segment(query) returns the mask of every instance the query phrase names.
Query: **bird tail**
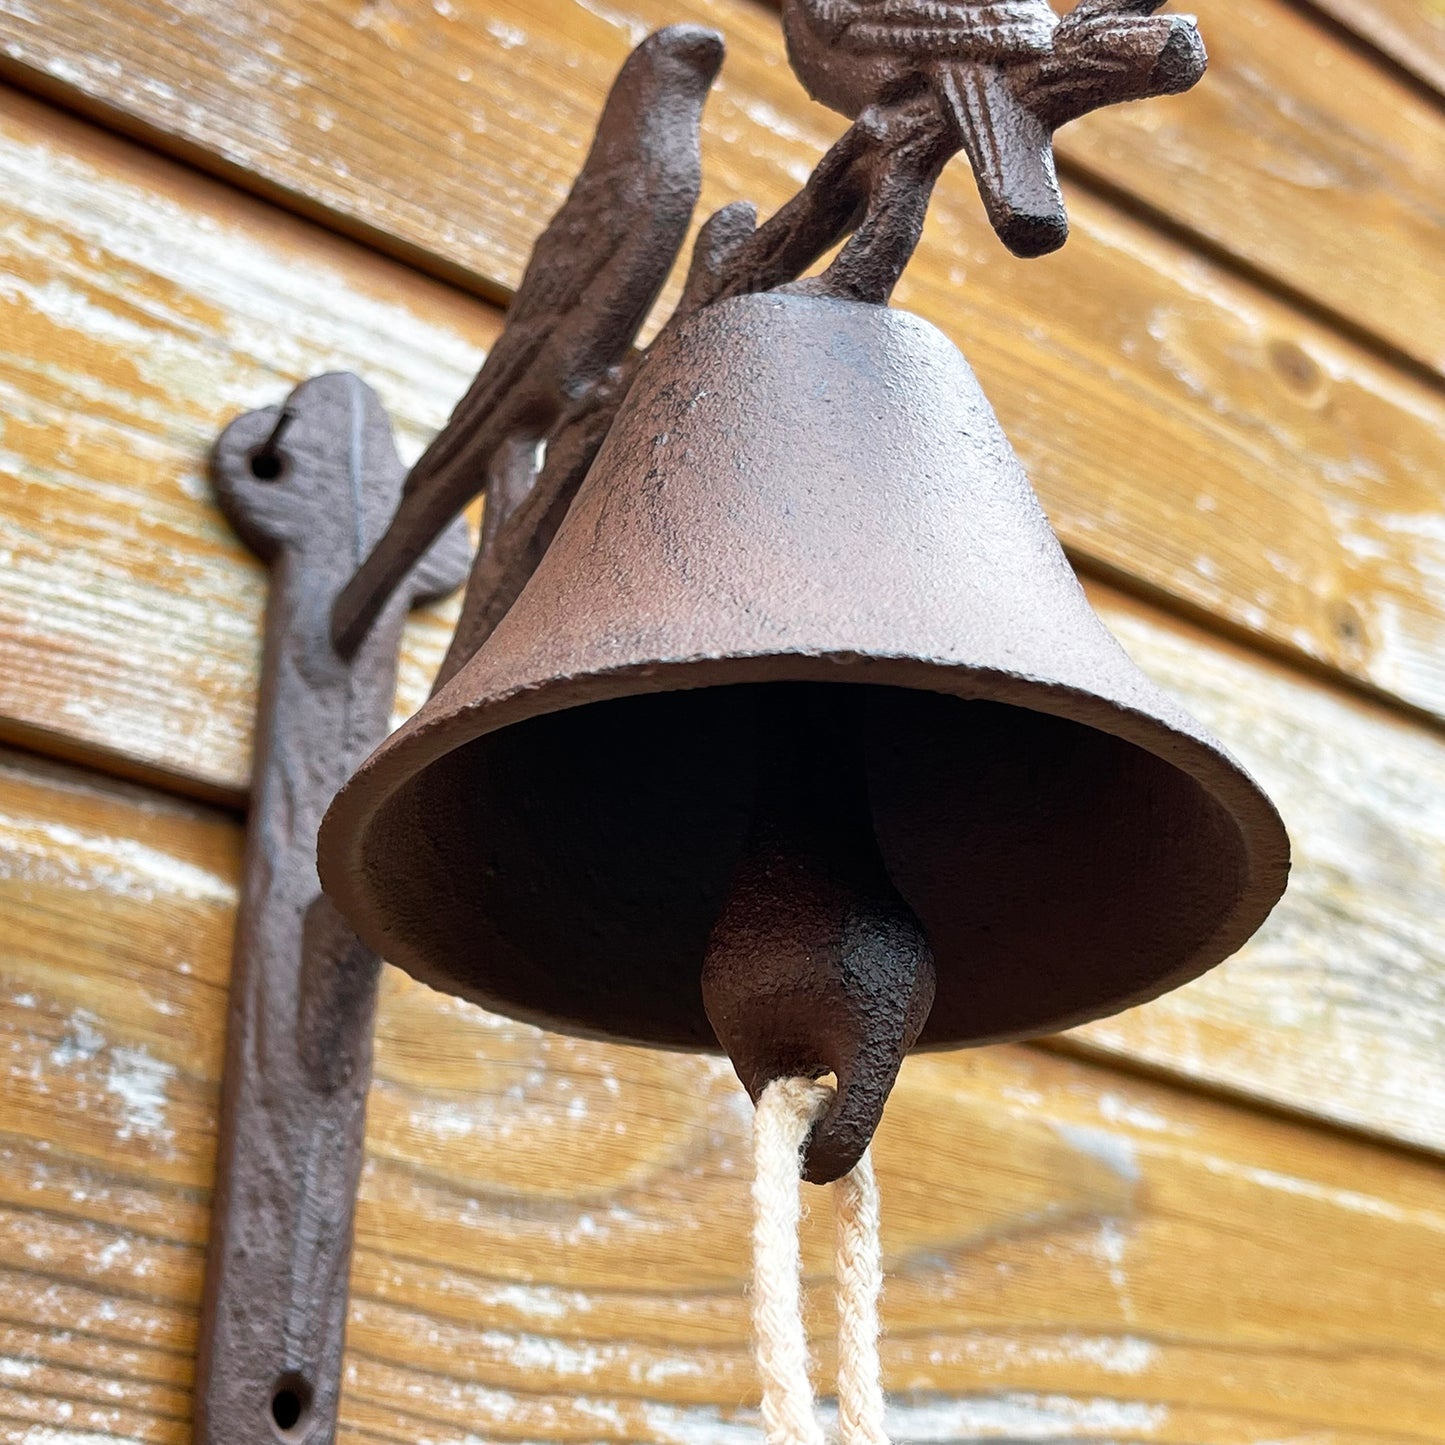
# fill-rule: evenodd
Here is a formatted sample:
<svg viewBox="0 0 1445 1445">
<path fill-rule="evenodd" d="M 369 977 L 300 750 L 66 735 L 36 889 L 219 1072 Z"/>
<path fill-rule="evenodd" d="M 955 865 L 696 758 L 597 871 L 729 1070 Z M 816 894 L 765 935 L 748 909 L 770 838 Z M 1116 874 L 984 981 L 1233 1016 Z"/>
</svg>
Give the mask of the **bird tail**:
<svg viewBox="0 0 1445 1445">
<path fill-rule="evenodd" d="M 999 67 L 953 62 L 936 68 L 936 90 L 974 171 L 988 218 L 1006 247 L 1019 257 L 1036 257 L 1055 251 L 1067 241 L 1069 226 L 1054 164 L 1051 129 L 1019 101 Z"/>
<path fill-rule="evenodd" d="M 340 657 L 352 657 L 413 565 L 461 509 L 467 499 L 464 494 L 459 501 L 452 491 L 421 490 L 403 494 L 389 527 L 337 597 L 331 620 L 331 640 Z"/>
</svg>

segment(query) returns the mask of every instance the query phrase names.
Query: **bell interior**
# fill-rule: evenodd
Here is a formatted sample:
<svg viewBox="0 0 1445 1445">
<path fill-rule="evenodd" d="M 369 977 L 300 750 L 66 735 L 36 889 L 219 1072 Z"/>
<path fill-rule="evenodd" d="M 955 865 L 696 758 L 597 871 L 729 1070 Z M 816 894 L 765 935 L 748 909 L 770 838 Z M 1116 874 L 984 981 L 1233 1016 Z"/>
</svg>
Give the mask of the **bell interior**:
<svg viewBox="0 0 1445 1445">
<path fill-rule="evenodd" d="M 768 683 L 715 686 L 597 701 L 536 717 L 469 741 L 424 769 L 390 798 L 366 832 L 364 870 L 383 903 L 399 961 L 428 983 L 497 1010 L 570 1032 L 675 1048 L 716 1049 L 698 982 L 708 937 L 747 844 L 765 732 L 762 688 L 823 688 L 857 738 L 850 769 L 861 771 L 878 843 L 891 880 L 921 919 L 937 960 L 938 996 L 919 1046 L 952 1046 L 1046 1033 L 1151 997 L 1216 963 L 1229 948 L 1214 946 L 1221 921 L 1243 892 L 1248 862 L 1245 839 L 1226 809 L 1186 771 L 1132 743 L 1078 722 L 1009 704 L 868 683 Z"/>
</svg>

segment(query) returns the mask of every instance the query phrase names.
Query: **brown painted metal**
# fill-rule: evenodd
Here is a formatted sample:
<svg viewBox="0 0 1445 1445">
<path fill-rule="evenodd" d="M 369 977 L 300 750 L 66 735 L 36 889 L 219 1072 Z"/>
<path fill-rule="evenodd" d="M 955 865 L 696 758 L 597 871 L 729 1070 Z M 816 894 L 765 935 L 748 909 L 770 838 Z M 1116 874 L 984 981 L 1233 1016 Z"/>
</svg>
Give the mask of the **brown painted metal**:
<svg viewBox="0 0 1445 1445">
<path fill-rule="evenodd" d="M 382 408 L 356 377 L 329 375 L 229 427 L 213 467 L 226 515 L 272 569 L 254 794 L 233 976 L 216 1204 L 201 1335 L 196 1440 L 206 1445 L 334 1439 L 379 955 L 462 997 L 560 1029 L 666 1047 L 726 1050 L 753 1097 L 779 1075 L 835 1073 L 839 1095 L 808 1143 L 808 1178 L 835 1179 L 862 1154 L 907 1052 L 1044 1033 L 1142 1001 L 1211 967 L 1249 937 L 1284 890 L 1289 842 L 1269 801 L 1211 737 L 1141 676 L 1091 611 L 968 365 L 933 327 L 884 306 L 917 244 L 936 177 L 960 149 L 970 157 L 994 228 L 1019 255 L 1054 250 L 1068 232 L 1051 156 L 1053 129 L 1103 104 L 1188 89 L 1206 65 L 1193 20 L 1154 16 L 1159 0 L 1083 0 L 1060 21 L 1044 0 L 782 0 L 790 59 L 811 93 L 855 121 L 794 198 L 760 227 L 749 204 L 725 206 L 700 229 L 681 303 L 645 355 L 630 350 L 683 243 L 700 188 L 700 111 L 723 57 L 720 36 L 686 25 L 649 36 L 621 69 L 578 182 L 535 249 L 500 341 L 405 485 Z M 467 548 L 456 514 L 484 489 L 488 508 L 461 620 L 431 704 L 368 759 L 338 796 L 317 836 L 327 800 L 386 731 L 405 610 L 461 581 Z M 798 279 L 843 242 L 822 276 Z"/>
<path fill-rule="evenodd" d="M 909 909 L 936 962 L 937 993 L 918 1045 L 948 1047 L 1046 1033 L 1150 999 L 1226 958 L 1259 926 L 1285 887 L 1289 841 L 1271 803 L 1214 739 L 1139 673 L 1090 608 L 969 366 L 938 330 L 903 312 L 834 299 L 772 293 L 712 304 L 673 329 L 644 366 L 572 507 L 522 594 L 471 660 L 345 786 L 320 829 L 324 887 L 369 945 L 431 985 L 557 1029 L 667 1047 L 714 1049 L 721 1033 L 752 1090 L 771 1072 L 840 1068 L 847 1129 L 823 1121 L 808 1155 L 814 1179 L 846 1167 L 871 1131 L 914 1027 L 927 972 Z M 747 924 L 748 910 L 785 904 L 788 890 L 765 876 L 779 757 L 825 805 L 785 861 L 811 894 L 767 936 Z M 809 1009 L 817 1024 L 816 1057 L 800 1052 Z M 897 957 L 877 969 L 863 956 L 889 941 Z"/>
<path fill-rule="evenodd" d="M 243 538 L 270 566 L 271 578 L 244 883 L 237 924 L 219 1140 L 218 1174 L 200 1339 L 194 1437 L 199 1445 L 258 1445 L 278 1439 L 324 1445 L 335 1437 L 355 1192 L 359 1175 L 378 962 L 321 894 L 314 864 L 316 826 L 335 789 L 388 730 L 402 623 L 411 603 L 452 591 L 464 577 L 469 554 L 464 529 L 451 529 L 416 569 L 349 662 L 335 655 L 327 635 L 332 602 L 392 513 L 405 475 L 376 395 L 353 375 L 327 375 L 300 385 L 285 406 L 245 414 L 224 430 L 211 465 L 222 509 Z"/>
<path fill-rule="evenodd" d="M 833 1074 L 839 1082 L 834 1102 L 812 1132 L 806 1167 L 809 1180 L 824 1184 L 847 1172 L 867 1148 L 906 1052 L 917 1042 L 935 1000 L 936 979 L 933 955 L 920 920 L 893 885 L 877 842 L 868 796 L 866 757 L 857 712 L 827 684 L 766 688 L 757 698 L 754 799 L 747 839 L 706 945 L 700 984 L 708 1021 L 754 1101 L 774 1078 Z"/>
</svg>

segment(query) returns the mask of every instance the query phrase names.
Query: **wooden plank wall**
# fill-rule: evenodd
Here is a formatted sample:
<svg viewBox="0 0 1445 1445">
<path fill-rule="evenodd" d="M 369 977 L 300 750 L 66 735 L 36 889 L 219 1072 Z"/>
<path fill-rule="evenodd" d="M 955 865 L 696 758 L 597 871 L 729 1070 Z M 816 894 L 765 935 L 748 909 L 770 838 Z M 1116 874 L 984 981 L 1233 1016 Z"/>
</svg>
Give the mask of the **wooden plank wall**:
<svg viewBox="0 0 1445 1445">
<path fill-rule="evenodd" d="M 1147 1441 L 1183 1445 L 1441 1445 L 1445 1427 L 1445 290 L 1439 282 L 1445 138 L 1437 0 L 1200 2 L 1215 67 L 1191 97 L 1090 118 L 1061 147 L 1076 236 L 1062 255 L 1026 267 L 999 253 L 965 175 L 950 175 L 901 300 L 942 325 L 974 360 L 1103 613 L 1138 661 L 1221 734 L 1279 800 L 1297 847 L 1291 894 L 1241 957 L 1175 996 L 1055 1041 L 909 1062 L 878 1143 L 889 1274 L 885 1363 L 898 1437 L 923 1441 Z M 725 31 L 731 55 L 707 118 L 708 206 L 742 195 L 776 206 L 840 126 L 791 80 L 771 7 L 741 0 L 114 0 L 101 26 L 87 0 L 0 0 L 0 477 L 0 925 L 0 1440 L 25 1445 L 180 1442 L 186 1435 L 264 585 L 208 497 L 204 454 L 219 424 L 317 370 L 351 366 L 377 385 L 413 455 L 466 384 L 536 233 L 573 174 L 605 87 L 629 44 L 655 23 L 698 18 Z M 387 972 L 362 1195 L 342 1440 L 445 1444 L 553 1439 L 735 1445 L 758 1437 L 745 1307 L 747 1108 L 725 1065 L 560 1039 L 458 1005 Z M 422 698 L 452 613 L 446 607 L 411 627 L 398 712 Z M 809 1307 L 829 1370 L 826 1217 L 808 1226 Z"/>
</svg>

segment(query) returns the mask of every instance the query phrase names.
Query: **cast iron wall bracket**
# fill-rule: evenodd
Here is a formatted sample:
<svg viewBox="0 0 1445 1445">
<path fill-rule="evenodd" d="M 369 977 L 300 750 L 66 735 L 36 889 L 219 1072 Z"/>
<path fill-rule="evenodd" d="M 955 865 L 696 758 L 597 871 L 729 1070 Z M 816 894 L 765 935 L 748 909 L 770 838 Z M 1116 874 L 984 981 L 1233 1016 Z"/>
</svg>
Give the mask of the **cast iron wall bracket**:
<svg viewBox="0 0 1445 1445">
<path fill-rule="evenodd" d="M 394 513 L 404 476 L 385 413 L 374 393 L 353 375 L 331 374 L 301 384 L 285 405 L 244 414 L 221 434 L 212 458 L 214 483 L 228 521 L 271 569 L 244 878 L 235 942 L 212 1229 L 199 1348 L 195 1439 L 205 1445 L 257 1445 L 280 1438 L 322 1444 L 334 1438 L 346 1312 L 353 1211 L 360 1170 L 379 959 L 363 946 L 320 892 L 315 863 L 317 824 L 337 789 L 389 730 L 402 628 L 408 608 L 459 587 L 470 559 L 464 525 L 456 523 L 420 561 L 349 661 L 338 658 L 327 637 L 333 601 Z"/>
</svg>

